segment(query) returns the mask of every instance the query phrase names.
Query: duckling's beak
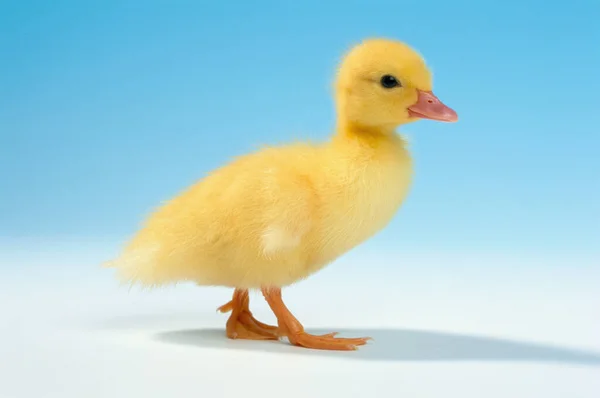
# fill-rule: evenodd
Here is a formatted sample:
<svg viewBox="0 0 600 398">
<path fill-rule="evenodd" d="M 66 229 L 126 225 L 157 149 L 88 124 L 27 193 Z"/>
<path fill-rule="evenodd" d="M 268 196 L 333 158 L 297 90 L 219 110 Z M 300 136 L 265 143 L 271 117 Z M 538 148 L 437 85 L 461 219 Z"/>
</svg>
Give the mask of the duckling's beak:
<svg viewBox="0 0 600 398">
<path fill-rule="evenodd" d="M 409 115 L 412 117 L 428 119 L 446 122 L 456 122 L 458 119 L 457 113 L 443 103 L 430 91 L 417 90 L 418 94 L 418 98 L 416 103 L 408 108 Z"/>
</svg>

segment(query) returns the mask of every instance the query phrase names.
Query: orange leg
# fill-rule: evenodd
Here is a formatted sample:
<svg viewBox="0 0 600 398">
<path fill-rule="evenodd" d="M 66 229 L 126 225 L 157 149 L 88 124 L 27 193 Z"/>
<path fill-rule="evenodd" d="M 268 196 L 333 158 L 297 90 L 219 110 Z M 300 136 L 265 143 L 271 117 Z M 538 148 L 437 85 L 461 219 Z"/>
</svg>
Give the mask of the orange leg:
<svg viewBox="0 0 600 398">
<path fill-rule="evenodd" d="M 235 339 L 270 340 L 278 340 L 277 327 L 265 324 L 255 319 L 249 309 L 249 298 L 248 291 L 244 289 L 235 289 L 232 300 L 217 309 L 223 313 L 232 312 L 226 324 L 226 332 L 228 338 Z"/>
<path fill-rule="evenodd" d="M 324 335 L 312 335 L 305 332 L 301 323 L 296 319 L 283 302 L 280 288 L 263 288 L 262 292 L 267 302 L 277 318 L 279 327 L 278 331 L 280 335 L 287 336 L 291 344 L 308 348 L 328 350 L 356 350 L 358 345 L 364 345 L 371 338 L 341 338 L 333 337 L 338 333 L 332 333 Z"/>
</svg>

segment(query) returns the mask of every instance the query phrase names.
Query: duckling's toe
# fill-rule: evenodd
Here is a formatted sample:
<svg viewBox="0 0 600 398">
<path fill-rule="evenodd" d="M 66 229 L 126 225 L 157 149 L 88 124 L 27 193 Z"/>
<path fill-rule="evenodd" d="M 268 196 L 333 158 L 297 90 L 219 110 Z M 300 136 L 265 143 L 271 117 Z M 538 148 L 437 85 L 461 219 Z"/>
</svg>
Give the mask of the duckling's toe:
<svg viewBox="0 0 600 398">
<path fill-rule="evenodd" d="M 279 340 L 279 335 L 277 332 L 277 327 L 265 324 L 255 319 L 249 309 L 249 299 L 247 290 L 236 289 L 232 300 L 217 309 L 219 311 L 223 313 L 232 312 L 226 324 L 226 334 L 228 338 L 233 339 L 266 340 Z"/>
<path fill-rule="evenodd" d="M 347 351 L 356 350 L 358 346 L 365 345 L 370 338 L 371 337 L 359 338 L 340 338 L 333 336 L 338 333 L 332 333 L 324 335 L 312 335 L 304 332 L 293 335 L 288 335 L 288 338 L 292 344 L 307 348 L 327 350 L 336 350 Z"/>
</svg>

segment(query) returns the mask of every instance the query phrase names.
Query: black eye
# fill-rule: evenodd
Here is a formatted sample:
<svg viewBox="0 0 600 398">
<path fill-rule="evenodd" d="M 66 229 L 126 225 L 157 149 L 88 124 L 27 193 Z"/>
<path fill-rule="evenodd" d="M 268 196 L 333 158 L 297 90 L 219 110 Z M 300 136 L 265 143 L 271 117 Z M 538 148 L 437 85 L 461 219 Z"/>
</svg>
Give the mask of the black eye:
<svg viewBox="0 0 600 398">
<path fill-rule="evenodd" d="M 400 83 L 394 76 L 390 75 L 384 75 L 381 79 L 381 85 L 386 88 L 392 88 L 397 87 L 402 85 Z"/>
</svg>

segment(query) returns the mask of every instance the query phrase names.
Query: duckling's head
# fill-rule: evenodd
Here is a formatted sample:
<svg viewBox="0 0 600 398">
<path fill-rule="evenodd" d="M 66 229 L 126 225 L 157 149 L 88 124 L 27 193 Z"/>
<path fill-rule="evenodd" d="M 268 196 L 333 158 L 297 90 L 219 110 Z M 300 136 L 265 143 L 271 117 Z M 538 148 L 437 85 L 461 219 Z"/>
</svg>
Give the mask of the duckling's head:
<svg viewBox="0 0 600 398">
<path fill-rule="evenodd" d="M 342 124 L 366 128 L 393 129 L 400 125 L 422 119 L 428 119 L 447 122 L 457 122 L 457 113 L 441 102 L 432 92 L 432 76 L 423 59 L 417 52 L 405 44 L 397 41 L 382 39 L 370 39 L 352 48 L 341 63 L 335 86 L 338 118 Z"/>
</svg>

